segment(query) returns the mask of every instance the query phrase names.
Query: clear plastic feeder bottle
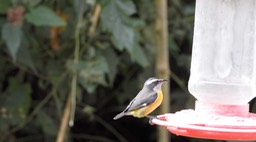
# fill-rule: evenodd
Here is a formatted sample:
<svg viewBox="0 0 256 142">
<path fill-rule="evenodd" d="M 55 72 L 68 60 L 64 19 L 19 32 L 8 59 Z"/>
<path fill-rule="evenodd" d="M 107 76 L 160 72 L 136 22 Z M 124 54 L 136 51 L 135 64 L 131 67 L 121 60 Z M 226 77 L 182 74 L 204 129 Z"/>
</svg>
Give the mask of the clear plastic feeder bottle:
<svg viewBox="0 0 256 142">
<path fill-rule="evenodd" d="M 256 95 L 255 89 L 256 85 L 255 75 L 256 57 L 256 0 L 196 0 L 196 7 L 193 46 L 192 54 L 191 73 L 189 81 L 189 90 L 196 98 L 195 109 L 182 110 L 174 113 L 168 113 L 158 116 L 152 120 L 153 124 L 164 126 L 172 133 L 183 136 L 220 140 L 249 141 L 256 140 L 256 113 L 249 113 L 249 103 Z"/>
<path fill-rule="evenodd" d="M 212 103 L 237 105 L 246 104 L 255 97 L 255 86 L 256 88 L 255 79 L 255 62 L 256 58 L 255 54 L 256 42 L 256 0 L 196 0 L 196 6 L 195 21 L 191 68 L 191 73 L 189 81 L 189 91 L 198 101 Z"/>
</svg>

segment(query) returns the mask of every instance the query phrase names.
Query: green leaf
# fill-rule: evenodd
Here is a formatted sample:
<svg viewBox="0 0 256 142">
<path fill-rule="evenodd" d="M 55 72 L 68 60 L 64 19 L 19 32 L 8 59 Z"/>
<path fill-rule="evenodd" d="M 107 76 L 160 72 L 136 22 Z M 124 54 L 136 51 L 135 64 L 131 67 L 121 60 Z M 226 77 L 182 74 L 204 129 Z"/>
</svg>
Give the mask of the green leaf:
<svg viewBox="0 0 256 142">
<path fill-rule="evenodd" d="M 110 72 L 108 65 L 104 56 L 101 56 L 97 55 L 97 56 L 91 59 L 87 60 L 81 60 L 79 63 L 75 64 L 73 63 L 75 62 L 69 61 L 67 63 L 67 69 L 73 73 L 78 73 L 79 79 L 79 83 L 90 93 L 94 92 L 94 91 L 98 85 L 102 85 L 106 87 L 107 83 L 105 75 Z"/>
<path fill-rule="evenodd" d="M 21 26 L 16 26 L 9 24 L 11 23 L 6 23 L 3 25 L 2 32 L 2 37 L 6 43 L 8 48 L 8 50 L 10 54 L 14 61 L 16 60 L 16 55 L 20 46 L 22 39 L 22 33 L 23 35 L 22 31 Z"/>
<path fill-rule="evenodd" d="M 119 64 L 119 60 L 117 55 L 115 54 L 114 50 L 110 49 L 112 48 L 107 48 L 109 49 L 104 50 L 104 55 L 109 68 L 109 72 L 107 73 L 109 80 L 110 85 L 113 85 L 114 80 L 117 73 L 117 65 Z"/>
<path fill-rule="evenodd" d="M 22 0 L 24 4 L 29 4 L 31 6 L 35 6 L 39 4 L 42 0 Z"/>
<path fill-rule="evenodd" d="M 144 52 L 141 47 L 137 45 L 137 46 L 134 47 L 132 51 L 129 51 L 131 56 L 132 60 L 136 61 L 137 63 L 144 67 L 148 66 L 149 64 L 148 60 Z"/>
<path fill-rule="evenodd" d="M 39 111 L 39 113 L 37 115 L 37 122 L 41 127 L 43 131 L 46 135 L 50 135 L 53 136 L 57 135 L 58 129 L 58 128 L 56 124 L 53 120 L 48 114 L 43 111 Z"/>
<path fill-rule="evenodd" d="M 4 14 L 7 13 L 8 8 L 12 7 L 11 6 L 11 1 L 9 0 L 1 0 L 0 9 L 0 14 Z"/>
<path fill-rule="evenodd" d="M 139 64 L 144 67 L 148 65 L 148 62 L 146 56 L 140 46 L 139 48 L 140 35 L 139 31 L 137 27 L 143 25 L 143 23 L 138 20 L 134 19 L 133 20 L 130 16 L 136 12 L 135 6 L 131 0 L 126 0 L 122 1 L 118 0 L 112 0 L 105 4 L 102 11 L 101 18 L 103 29 L 111 33 L 112 33 L 111 40 L 112 42 L 115 46 L 115 48 L 121 51 L 125 49 L 127 50 L 131 57 L 133 61 L 137 62 Z"/>
<path fill-rule="evenodd" d="M 82 78 L 81 79 L 80 77 L 79 82 L 85 90 L 86 90 L 90 93 L 92 93 L 96 90 L 97 84 L 88 82 L 86 79 Z"/>
<path fill-rule="evenodd" d="M 36 26 L 65 26 L 66 24 L 66 22 L 64 21 L 52 11 L 52 10 L 45 6 L 41 6 L 34 8 L 30 10 L 26 15 L 25 13 L 25 19 L 29 22 L 35 25 Z"/>
<path fill-rule="evenodd" d="M 116 45 L 114 46 L 118 48 L 117 49 L 121 50 L 125 48 L 128 50 L 131 50 L 132 49 L 134 44 L 136 41 L 135 37 L 135 33 L 133 29 L 127 26 L 123 25 L 118 25 L 114 31 L 113 30 L 112 42 Z"/>
<path fill-rule="evenodd" d="M 130 0 L 128 1 L 111 0 L 105 7 L 103 7 L 102 13 L 101 15 L 102 25 L 104 29 L 112 33 L 113 34 L 111 39 L 115 46 L 118 50 L 122 50 L 125 48 L 133 48 L 132 46 L 136 41 L 135 37 L 135 33 L 134 29 L 125 23 L 125 19 L 129 18 L 129 15 L 135 12 L 135 8 L 133 4 Z"/>
<path fill-rule="evenodd" d="M 24 46 L 18 50 L 17 57 L 17 61 L 22 64 L 29 68 L 34 72 L 36 73 L 37 71 L 35 66 L 34 63 L 33 59 L 31 57 L 31 52 L 27 46 Z"/>
<path fill-rule="evenodd" d="M 131 15 L 135 13 L 136 11 L 136 9 L 134 3 L 130 0 L 112 0 L 112 1 L 120 10 L 121 11 L 127 15 Z"/>
<path fill-rule="evenodd" d="M 86 3 L 87 4 L 93 6 L 96 4 L 96 0 L 87 0 Z"/>
<path fill-rule="evenodd" d="M 14 78 L 10 78 L 9 81 L 9 88 L 8 86 L 7 92 L 8 96 L 4 105 L 6 108 L 10 118 L 11 124 L 16 125 L 21 123 L 26 119 L 27 113 L 29 109 L 31 103 L 30 92 L 31 94 L 31 89 L 29 84 L 22 84 L 19 82 Z"/>
</svg>

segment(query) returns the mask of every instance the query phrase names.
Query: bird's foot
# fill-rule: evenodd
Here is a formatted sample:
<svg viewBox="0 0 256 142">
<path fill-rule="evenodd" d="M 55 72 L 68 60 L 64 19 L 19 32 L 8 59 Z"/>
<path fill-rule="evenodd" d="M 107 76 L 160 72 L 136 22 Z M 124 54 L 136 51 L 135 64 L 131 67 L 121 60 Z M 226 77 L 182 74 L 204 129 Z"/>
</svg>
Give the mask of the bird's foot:
<svg viewBox="0 0 256 142">
<path fill-rule="evenodd" d="M 154 125 L 155 124 L 151 121 L 156 118 L 158 117 L 150 115 L 149 115 L 145 117 L 149 118 L 149 123 L 150 125 Z"/>
</svg>

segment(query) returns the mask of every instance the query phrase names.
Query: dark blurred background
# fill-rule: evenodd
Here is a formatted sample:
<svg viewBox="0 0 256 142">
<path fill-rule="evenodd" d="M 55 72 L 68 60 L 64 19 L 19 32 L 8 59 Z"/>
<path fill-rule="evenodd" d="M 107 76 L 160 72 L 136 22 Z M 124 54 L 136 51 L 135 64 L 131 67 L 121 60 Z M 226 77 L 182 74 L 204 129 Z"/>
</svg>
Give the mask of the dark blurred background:
<svg viewBox="0 0 256 142">
<path fill-rule="evenodd" d="M 27 0 L 1 0 L 0 9 L 0 29 L 1 33 L 0 44 L 0 137 L 0 141 L 17 142 L 48 142 L 55 141 L 60 134 L 64 135 L 65 141 L 76 142 L 88 141 L 93 142 L 115 142 L 119 141 L 138 142 L 157 142 L 157 126 L 151 126 L 146 118 L 139 119 L 128 116 L 114 122 L 113 117 L 125 108 L 142 87 L 145 80 L 150 77 L 155 76 L 155 52 L 157 48 L 155 44 L 155 2 L 146 0 Z M 187 90 L 187 84 L 189 76 L 195 6 L 195 0 L 170 0 L 168 4 L 168 20 L 169 62 L 171 74 L 170 81 L 170 112 L 175 112 L 184 109 L 194 107 L 194 99 Z M 75 97 L 76 103 L 75 114 L 73 127 L 65 126 L 67 131 L 61 132 L 63 119 L 70 115 L 65 116 L 65 112 L 69 111 L 68 102 L 73 102 Z M 172 141 L 192 142 L 201 141 L 212 141 L 210 140 L 194 139 L 170 134 Z M 71 117 L 74 110 L 71 106 Z M 159 114 L 157 109 L 153 114 Z"/>
</svg>

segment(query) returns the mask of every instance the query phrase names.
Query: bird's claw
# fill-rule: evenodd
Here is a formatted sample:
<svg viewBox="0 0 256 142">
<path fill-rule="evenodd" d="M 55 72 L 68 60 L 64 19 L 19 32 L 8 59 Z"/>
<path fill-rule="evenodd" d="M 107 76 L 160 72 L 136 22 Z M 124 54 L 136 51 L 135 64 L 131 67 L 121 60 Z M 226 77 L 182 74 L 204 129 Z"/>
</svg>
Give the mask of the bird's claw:
<svg viewBox="0 0 256 142">
<path fill-rule="evenodd" d="M 156 118 L 158 117 L 155 116 L 147 116 L 145 117 L 149 118 L 149 123 L 150 125 L 154 125 L 155 124 L 151 121 Z"/>
<path fill-rule="evenodd" d="M 153 121 L 152 123 L 153 118 L 149 118 L 149 123 L 150 125 L 154 125 Z"/>
</svg>

